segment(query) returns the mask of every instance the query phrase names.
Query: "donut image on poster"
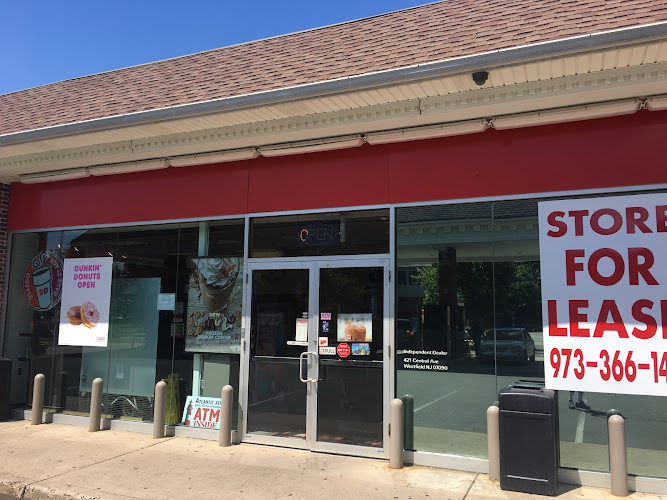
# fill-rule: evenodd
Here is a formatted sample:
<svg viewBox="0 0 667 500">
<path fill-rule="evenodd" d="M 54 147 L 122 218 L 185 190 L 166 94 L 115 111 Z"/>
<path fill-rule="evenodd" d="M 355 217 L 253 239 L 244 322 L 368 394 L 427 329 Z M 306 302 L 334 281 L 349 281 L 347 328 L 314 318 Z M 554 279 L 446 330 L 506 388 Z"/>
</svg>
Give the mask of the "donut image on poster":
<svg viewBox="0 0 667 500">
<path fill-rule="evenodd" d="M 82 324 L 81 311 L 81 306 L 74 306 L 69 308 L 67 312 L 67 318 L 70 323 L 71 324 L 76 326 Z"/>
<path fill-rule="evenodd" d="M 72 306 L 67 312 L 67 318 L 70 324 L 77 326 L 82 324 L 88 328 L 94 328 L 99 321 L 99 312 L 93 303 L 89 302 L 85 302 L 82 306 Z"/>
<path fill-rule="evenodd" d="M 81 319 L 83 324 L 88 328 L 94 328 L 99 321 L 99 312 L 93 303 L 89 302 L 85 302 L 81 307 Z"/>
</svg>

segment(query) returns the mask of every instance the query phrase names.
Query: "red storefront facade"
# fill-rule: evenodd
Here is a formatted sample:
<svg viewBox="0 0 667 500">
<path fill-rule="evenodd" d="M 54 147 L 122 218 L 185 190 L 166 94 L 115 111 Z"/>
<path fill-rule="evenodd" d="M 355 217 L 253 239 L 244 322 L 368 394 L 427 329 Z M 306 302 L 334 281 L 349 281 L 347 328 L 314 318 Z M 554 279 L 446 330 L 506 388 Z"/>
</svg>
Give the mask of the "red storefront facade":
<svg viewBox="0 0 667 500">
<path fill-rule="evenodd" d="M 613 190 L 664 183 L 667 179 L 660 167 L 663 154 L 659 145 L 667 129 L 665 112 L 640 111 L 634 115 L 504 131 L 488 130 L 481 134 L 356 148 L 337 151 L 252 160 L 189 168 L 172 168 L 145 173 L 98 177 L 44 184 L 12 184 L 8 227 L 10 231 L 218 217 L 271 212 L 318 210 L 332 208 L 430 202 L 493 197 L 507 197 L 586 190 Z M 205 196 L 202 186 L 221 186 L 225 197 Z"/>
<path fill-rule="evenodd" d="M 582 1 L 592 14 L 591 21 L 562 2 L 483 4 L 485 17 L 499 32 L 478 32 L 476 16 L 459 19 L 451 9 L 468 2 L 454 0 L 312 31 L 123 70 L 70 81 L 0 97 L 0 105 L 17 120 L 0 122 L 0 179 L 9 186 L 8 209 L 0 199 L 0 220 L 6 214 L 8 239 L 0 354 L 13 360 L 10 401 L 16 415 L 29 415 L 33 376 L 46 374 L 45 407 L 55 422 L 86 425 L 93 377 L 106 380 L 102 406 L 112 428 L 150 433 L 155 382 L 168 382 L 167 423 L 175 434 L 215 440 L 221 387 L 234 387 L 234 440 L 372 457 L 389 454 L 389 408 L 392 398 L 414 399 L 413 439 L 404 446 L 407 462 L 487 473 L 486 409 L 497 400 L 499 390 L 521 379 L 539 383 L 553 365 L 544 349 L 541 280 L 538 202 L 666 192 L 663 143 L 667 133 L 667 5 L 653 1 L 639 20 L 623 14 L 624 2 Z M 609 473 L 605 421 L 595 418 L 614 407 L 627 416 L 629 471 L 637 491 L 666 492 L 665 397 L 592 393 L 562 393 L 558 394 L 561 481 L 604 486 Z M 104 259 L 112 267 L 107 346 L 59 342 L 62 326 L 88 333 L 76 320 L 82 301 L 36 309 L 23 294 L 39 255 L 75 264 L 77 259 Z M 259 61 L 296 55 L 296 76 L 261 66 L 239 66 L 240 84 L 226 72 L 236 60 Z M 412 32 L 407 51 L 394 51 L 411 22 L 424 23 L 434 36 L 428 44 Z M 346 53 L 374 49 L 375 60 L 356 66 Z M 515 343 L 500 355 L 500 334 Z M 206 68 L 221 72 L 212 86 Z M 359 36 L 380 45 L 364 49 Z M 330 56 L 331 39 L 342 49 Z M 526 30 L 514 34 L 513 18 Z M 198 98 L 185 98 L 189 84 Z M 179 75 L 173 80 L 154 78 L 163 74 Z"/>
</svg>

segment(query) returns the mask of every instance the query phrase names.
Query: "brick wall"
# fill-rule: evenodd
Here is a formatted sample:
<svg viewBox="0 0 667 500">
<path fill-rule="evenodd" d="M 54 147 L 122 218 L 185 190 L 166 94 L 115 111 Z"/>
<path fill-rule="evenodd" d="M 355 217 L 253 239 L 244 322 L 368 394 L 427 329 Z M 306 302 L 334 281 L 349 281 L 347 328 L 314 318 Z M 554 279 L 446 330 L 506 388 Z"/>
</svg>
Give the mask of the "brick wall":
<svg viewBox="0 0 667 500">
<path fill-rule="evenodd" d="M 5 270 L 7 246 L 7 220 L 9 196 L 9 184 L 0 183 L 0 305 L 3 303 L 5 287 Z"/>
</svg>

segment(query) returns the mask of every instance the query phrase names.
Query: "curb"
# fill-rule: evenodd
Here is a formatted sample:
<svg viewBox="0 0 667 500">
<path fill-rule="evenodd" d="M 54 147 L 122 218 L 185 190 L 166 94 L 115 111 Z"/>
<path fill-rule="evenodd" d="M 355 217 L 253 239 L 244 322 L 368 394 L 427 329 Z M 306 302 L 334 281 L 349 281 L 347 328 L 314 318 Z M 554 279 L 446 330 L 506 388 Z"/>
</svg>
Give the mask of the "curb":
<svg viewBox="0 0 667 500">
<path fill-rule="evenodd" d="M 71 494 L 49 488 L 33 485 L 28 485 L 19 481 L 5 480 L 0 480 L 0 494 L 16 497 L 17 499 L 34 500 L 99 500 L 99 497 L 94 497 L 78 494 Z"/>
</svg>

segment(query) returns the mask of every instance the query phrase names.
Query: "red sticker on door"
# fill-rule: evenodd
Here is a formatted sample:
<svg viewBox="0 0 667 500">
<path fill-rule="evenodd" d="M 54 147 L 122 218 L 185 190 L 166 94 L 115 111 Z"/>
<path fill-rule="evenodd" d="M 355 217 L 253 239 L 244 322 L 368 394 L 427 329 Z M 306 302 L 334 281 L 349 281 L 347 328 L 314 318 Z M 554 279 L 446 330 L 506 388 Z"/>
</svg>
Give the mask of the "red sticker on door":
<svg viewBox="0 0 667 500">
<path fill-rule="evenodd" d="M 350 346 L 346 343 L 342 343 L 337 345 L 337 353 L 339 357 L 344 358 L 348 357 L 350 354 Z"/>
</svg>

